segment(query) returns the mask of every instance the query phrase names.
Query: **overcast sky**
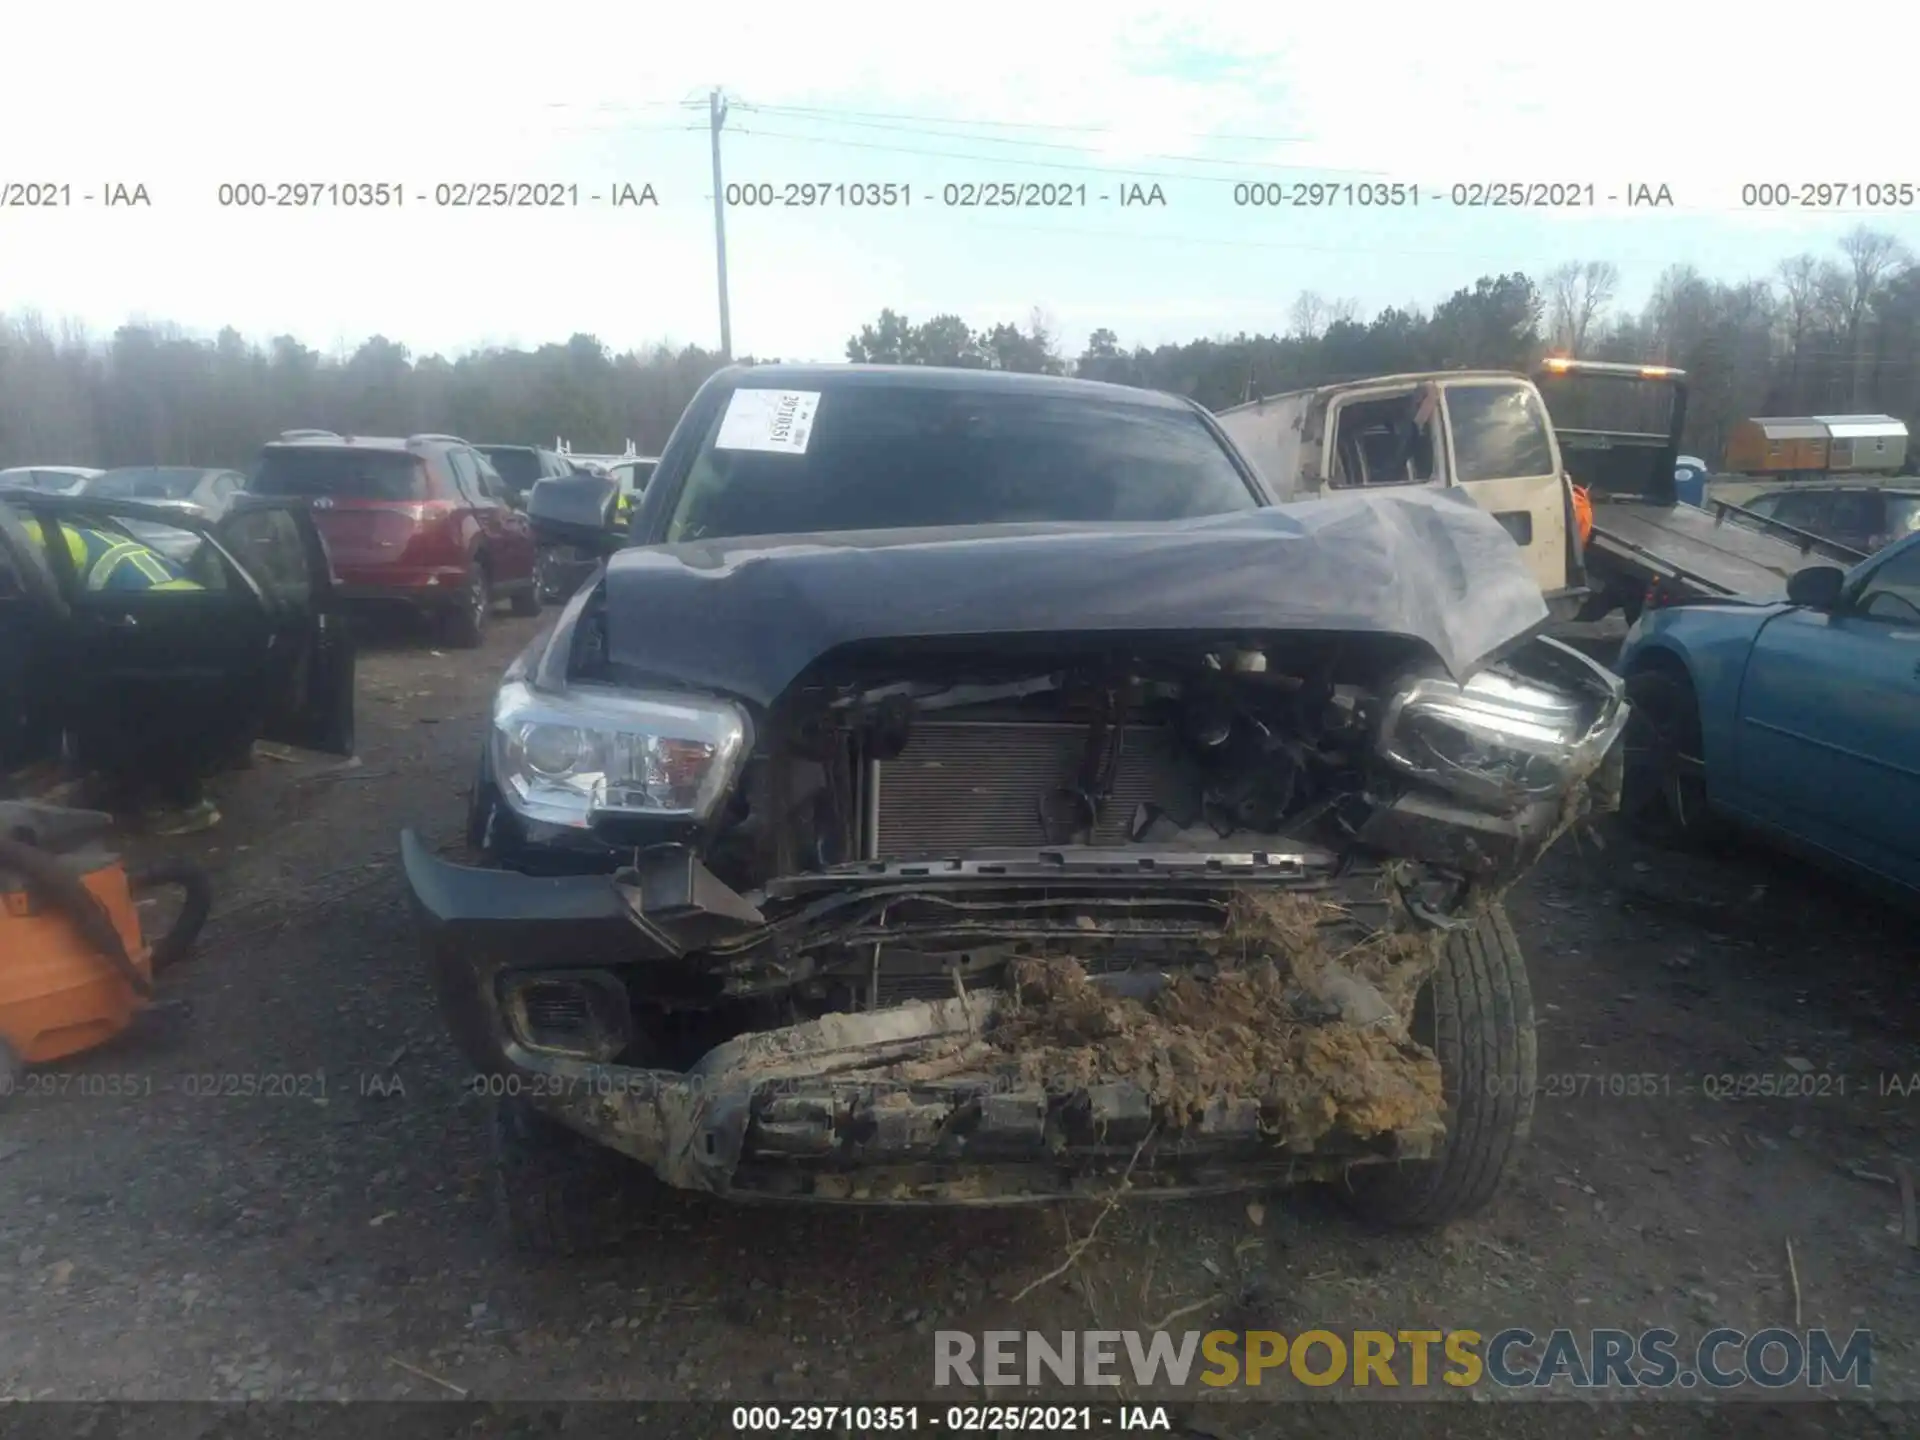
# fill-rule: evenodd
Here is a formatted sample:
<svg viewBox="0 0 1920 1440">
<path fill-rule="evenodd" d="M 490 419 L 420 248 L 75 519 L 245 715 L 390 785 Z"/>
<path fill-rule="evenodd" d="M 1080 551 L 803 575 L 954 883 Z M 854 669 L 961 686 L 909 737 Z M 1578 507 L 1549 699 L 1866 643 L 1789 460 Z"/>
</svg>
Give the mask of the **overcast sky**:
<svg viewBox="0 0 1920 1440">
<path fill-rule="evenodd" d="M 912 190 L 906 208 L 730 208 L 727 229 L 735 352 L 795 359 L 842 359 L 845 338 L 885 306 L 917 319 L 954 311 L 978 326 L 1043 310 L 1072 350 L 1098 325 L 1142 344 L 1227 332 L 1280 330 L 1301 289 L 1381 306 L 1432 302 L 1485 272 L 1611 258 L 1634 305 L 1672 262 L 1728 279 L 1762 275 L 1795 250 L 1825 251 L 1863 219 L 1920 245 L 1920 197 L 1903 209 L 1743 210 L 1746 183 L 1920 183 L 1913 103 L 1899 79 L 1920 33 L 1914 6 L 1826 4 L 1795 34 L 1702 4 L 1514 5 L 1059 4 L 733 3 L 687 6 L 560 0 L 501 7 L 336 0 L 317 6 L 178 0 L 165 6 L 37 4 L 7 18 L 8 77 L 0 90 L 0 184 L 68 183 L 69 208 L 0 208 L 0 310 L 34 309 L 104 330 L 135 316 L 343 346 L 380 332 L 424 354 L 593 333 L 614 346 L 719 341 L 705 92 L 720 85 L 732 99 L 723 139 L 727 181 L 892 183 Z M 223 182 L 396 182 L 406 197 L 398 209 L 241 210 L 219 204 Z M 1234 204 L 1236 182 L 1415 184 L 1418 208 L 1261 208 Z M 1451 186 L 1493 180 L 1594 186 L 1595 208 L 1548 211 L 1456 207 Z M 578 206 L 500 211 L 436 206 L 438 185 L 529 180 L 578 186 Z M 1007 180 L 1085 187 L 1087 203 L 1052 209 L 967 209 L 944 203 L 948 187 Z M 107 209 L 86 199 L 114 182 L 146 185 L 150 209 Z M 658 207 L 615 208 L 604 199 L 621 183 L 654 186 Z M 1635 185 L 1670 188 L 1673 210 L 1628 209 Z M 1160 187 L 1164 206 L 1120 206 L 1128 184 Z"/>
</svg>

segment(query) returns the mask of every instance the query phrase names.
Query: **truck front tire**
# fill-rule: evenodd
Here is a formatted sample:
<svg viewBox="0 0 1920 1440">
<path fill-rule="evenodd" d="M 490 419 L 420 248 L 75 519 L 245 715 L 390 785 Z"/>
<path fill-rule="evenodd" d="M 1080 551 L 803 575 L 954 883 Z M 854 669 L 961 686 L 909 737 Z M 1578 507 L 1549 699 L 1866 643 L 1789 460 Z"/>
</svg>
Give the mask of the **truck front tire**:
<svg viewBox="0 0 1920 1440">
<path fill-rule="evenodd" d="M 1412 1026 L 1413 1038 L 1433 1049 L 1440 1062 L 1447 1110 L 1447 1134 L 1433 1159 L 1355 1165 L 1348 1173 L 1345 1196 L 1359 1216 L 1379 1224 L 1407 1228 L 1433 1228 L 1478 1212 L 1497 1194 L 1529 1136 L 1535 1096 L 1537 1046 L 1533 1005 L 1524 957 L 1503 908 L 1495 901 L 1468 925 L 1448 935 L 1432 980 L 1419 994 Z"/>
</svg>

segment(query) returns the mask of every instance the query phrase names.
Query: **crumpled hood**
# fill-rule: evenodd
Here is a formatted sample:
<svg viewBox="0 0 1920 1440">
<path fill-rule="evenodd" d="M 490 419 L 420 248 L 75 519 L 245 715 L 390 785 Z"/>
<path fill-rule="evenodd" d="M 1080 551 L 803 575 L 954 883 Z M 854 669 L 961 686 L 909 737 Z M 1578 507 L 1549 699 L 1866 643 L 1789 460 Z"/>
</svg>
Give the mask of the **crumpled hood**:
<svg viewBox="0 0 1920 1440">
<path fill-rule="evenodd" d="M 770 705 L 817 657 L 848 643 L 921 637 L 1204 631 L 1316 631 L 1396 635 L 1425 643 L 1456 680 L 1548 618 L 1545 602 L 1508 533 L 1460 491 L 1410 490 L 1389 494 L 1348 494 L 1191 521 L 1123 524 L 1053 524 L 742 538 L 625 549 L 612 556 L 605 575 L 608 659 L 627 673 Z"/>
</svg>

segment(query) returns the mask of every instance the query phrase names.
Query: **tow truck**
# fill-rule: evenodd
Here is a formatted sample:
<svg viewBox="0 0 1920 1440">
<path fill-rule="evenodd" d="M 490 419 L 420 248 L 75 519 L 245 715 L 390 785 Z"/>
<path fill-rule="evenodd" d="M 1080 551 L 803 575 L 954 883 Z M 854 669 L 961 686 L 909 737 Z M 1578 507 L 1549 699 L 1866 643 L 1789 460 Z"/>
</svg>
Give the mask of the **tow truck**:
<svg viewBox="0 0 1920 1440">
<path fill-rule="evenodd" d="M 1687 372 L 1674 367 L 1551 357 L 1543 362 L 1537 383 L 1553 422 L 1562 463 L 1571 483 L 1584 489 L 1591 504 L 1592 526 L 1583 548 L 1588 592 L 1573 618 L 1582 623 L 1600 620 L 1619 610 L 1630 624 L 1650 604 L 1656 607 L 1685 600 L 1781 596 L 1792 573 L 1822 560 L 1849 568 L 1865 554 L 1721 499 L 1694 506 L 1682 502 L 1675 479 L 1689 396 Z M 1625 414 L 1646 428 L 1621 428 L 1590 423 L 1599 417 Z"/>
</svg>

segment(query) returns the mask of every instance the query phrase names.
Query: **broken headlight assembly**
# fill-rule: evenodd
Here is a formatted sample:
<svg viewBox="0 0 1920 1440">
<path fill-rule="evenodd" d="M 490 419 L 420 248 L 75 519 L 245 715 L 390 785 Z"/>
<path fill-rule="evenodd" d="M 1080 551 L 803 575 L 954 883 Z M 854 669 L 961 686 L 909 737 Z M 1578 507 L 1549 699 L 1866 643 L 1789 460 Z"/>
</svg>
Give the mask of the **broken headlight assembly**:
<svg viewBox="0 0 1920 1440">
<path fill-rule="evenodd" d="M 1384 712 L 1377 743 L 1379 755 L 1397 770 L 1464 798 L 1510 809 L 1561 794 L 1600 763 L 1624 726 L 1626 707 L 1613 698 L 1598 702 L 1483 670 L 1462 684 L 1436 677 L 1416 679 L 1396 692 Z"/>
<path fill-rule="evenodd" d="M 579 685 L 561 694 L 540 693 L 518 681 L 504 684 L 496 697 L 490 742 L 493 775 L 509 806 L 529 820 L 586 829 L 602 816 L 706 821 L 730 790 L 749 748 L 749 722 L 743 711 L 729 703 L 696 697 Z"/>
</svg>

